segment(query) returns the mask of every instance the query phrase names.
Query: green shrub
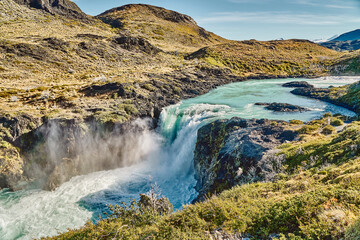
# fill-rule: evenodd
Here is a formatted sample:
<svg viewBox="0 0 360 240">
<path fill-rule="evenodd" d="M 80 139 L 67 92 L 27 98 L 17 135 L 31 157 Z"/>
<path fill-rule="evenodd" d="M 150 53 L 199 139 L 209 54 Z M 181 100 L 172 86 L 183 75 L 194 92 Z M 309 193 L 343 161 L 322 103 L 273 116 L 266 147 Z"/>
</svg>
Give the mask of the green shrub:
<svg viewBox="0 0 360 240">
<path fill-rule="evenodd" d="M 332 118 L 334 119 L 331 119 L 331 125 L 334 126 L 341 126 L 345 123 L 340 119 L 336 118 Z"/>
<path fill-rule="evenodd" d="M 289 123 L 295 125 L 300 125 L 304 123 L 300 120 L 290 120 Z"/>
<path fill-rule="evenodd" d="M 333 116 L 331 112 L 328 112 L 324 114 L 323 117 L 323 118 L 332 117 Z"/>
<path fill-rule="evenodd" d="M 320 126 L 316 124 L 312 125 L 306 125 L 302 127 L 302 128 L 298 130 L 298 133 L 303 134 L 309 134 L 314 133 L 314 132 L 319 130 L 320 128 Z"/>
<path fill-rule="evenodd" d="M 330 125 L 326 126 L 325 126 L 322 131 L 321 133 L 325 135 L 329 135 L 335 133 L 333 132 L 337 132 L 336 131 L 335 127 L 334 127 Z"/>
</svg>

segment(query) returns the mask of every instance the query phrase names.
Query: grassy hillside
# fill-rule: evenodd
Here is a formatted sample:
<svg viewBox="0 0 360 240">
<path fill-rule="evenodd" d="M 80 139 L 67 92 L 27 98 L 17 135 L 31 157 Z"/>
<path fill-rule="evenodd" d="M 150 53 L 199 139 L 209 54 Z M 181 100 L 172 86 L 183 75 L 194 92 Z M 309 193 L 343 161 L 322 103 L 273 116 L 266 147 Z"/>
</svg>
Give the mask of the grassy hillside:
<svg viewBox="0 0 360 240">
<path fill-rule="evenodd" d="M 189 59 L 202 59 L 211 64 L 228 68 L 239 75 L 252 76 L 262 75 L 283 76 L 305 76 L 322 74 L 326 73 L 324 63 L 329 60 L 342 56 L 342 54 L 305 40 L 297 40 L 275 41 L 264 42 L 253 40 L 248 41 L 234 42 L 210 46 L 202 49 L 188 56 Z"/>
<path fill-rule="evenodd" d="M 82 116 L 83 114 L 73 113 L 74 109 L 98 107 L 107 107 L 112 99 L 104 100 L 97 97 L 81 98 L 80 90 L 85 86 L 96 84 L 105 84 L 111 82 L 132 84 L 136 82 L 145 82 L 153 79 L 148 76 L 155 74 L 161 75 L 170 73 L 177 69 L 183 62 L 180 57 L 160 52 L 156 54 L 146 52 L 135 43 L 133 48 L 128 50 L 124 44 L 117 43 L 119 36 L 113 28 L 99 20 L 95 20 L 91 23 L 87 23 L 49 14 L 40 10 L 30 9 L 22 5 L 17 4 L 11 0 L 2 0 L 0 4 L 0 9 L 3 14 L 0 15 L 0 75 L 1 82 L 0 89 L 0 110 L 7 112 L 27 112 L 37 116 L 47 115 L 53 112 L 54 116 L 64 114 L 70 117 Z M 74 107 L 70 109 L 63 107 L 63 102 L 67 102 Z M 55 107 L 52 102 L 57 99 L 61 101 Z"/>
<path fill-rule="evenodd" d="M 330 64 L 329 68 L 332 73 L 336 75 L 359 75 L 360 73 L 360 50 L 352 52 L 346 53 L 342 56 L 340 58 L 336 59 Z"/>
<path fill-rule="evenodd" d="M 324 135 L 317 131 L 303 135 L 303 139 L 291 144 L 287 143 L 281 146 L 279 154 L 285 154 L 288 168 L 278 175 L 276 181 L 272 182 L 247 184 L 239 186 L 215 196 L 204 202 L 186 206 L 181 210 L 170 215 L 146 214 L 140 211 L 133 215 L 129 214 L 132 210 L 117 206 L 116 217 L 100 221 L 96 226 L 90 223 L 79 230 L 73 230 L 52 239 L 73 239 L 96 238 L 104 235 L 107 240 L 121 235 L 123 239 L 210 239 L 217 236 L 232 236 L 253 237 L 253 239 L 266 239 L 270 236 L 280 239 L 343 239 L 352 240 L 357 239 L 359 233 L 360 193 L 360 183 L 359 179 L 360 159 L 358 158 L 360 138 L 360 122 L 355 122 L 345 127 L 343 132 Z M 326 119 L 311 123 L 305 127 L 324 123 Z M 136 205 L 132 206 L 137 209 Z"/>
<path fill-rule="evenodd" d="M 120 104 L 136 103 L 136 108 L 147 108 L 151 110 L 151 103 L 158 102 L 158 95 L 167 96 L 163 103 L 157 104 L 161 107 L 185 97 L 193 96 L 209 91 L 212 87 L 232 81 L 240 81 L 250 77 L 260 78 L 294 76 L 314 76 L 328 73 L 328 61 L 336 62 L 344 54 L 335 52 L 306 41 L 295 40 L 266 42 L 252 41 L 237 42 L 226 40 L 197 26 L 191 17 L 162 8 L 146 5 L 128 5 L 110 10 L 88 21 L 78 20 L 60 15 L 54 15 L 42 10 L 32 9 L 16 3 L 12 0 L 2 0 L 0 4 L 0 33 L 0 109 L 7 113 L 25 112 L 38 117 L 46 116 L 53 117 L 81 118 L 94 115 L 92 111 L 84 111 L 84 109 L 104 109 L 102 115 L 109 113 L 115 119 L 127 120 L 132 117 L 141 116 L 141 111 L 133 111 L 125 116 L 116 108 Z M 114 89 L 106 94 L 84 94 L 82 89 L 109 83 L 126 85 L 128 94 L 122 96 L 114 95 Z M 190 92 L 190 88 L 198 88 L 204 86 L 199 90 Z M 187 87 L 183 88 L 185 79 Z"/>
<path fill-rule="evenodd" d="M 226 42 L 228 41 L 198 26 L 194 20 L 189 16 L 162 8 L 148 5 L 138 4 L 132 4 L 109 10 L 104 13 L 99 15 L 98 18 L 118 29 L 119 33 L 141 37 L 146 39 L 155 45 L 166 51 L 177 51 L 184 52 L 195 51 L 201 47 Z"/>
</svg>

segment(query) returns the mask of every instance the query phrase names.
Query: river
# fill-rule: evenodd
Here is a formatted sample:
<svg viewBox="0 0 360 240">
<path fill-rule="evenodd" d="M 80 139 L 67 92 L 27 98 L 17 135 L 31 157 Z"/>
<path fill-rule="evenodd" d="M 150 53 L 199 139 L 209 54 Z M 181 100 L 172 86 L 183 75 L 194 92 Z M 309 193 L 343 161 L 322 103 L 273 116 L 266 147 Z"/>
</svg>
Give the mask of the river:
<svg viewBox="0 0 360 240">
<path fill-rule="evenodd" d="M 96 221 L 107 209 L 107 205 L 129 200 L 133 198 L 137 198 L 139 193 L 144 193 L 149 190 L 151 181 L 158 185 L 163 195 L 169 198 L 176 210 L 181 209 L 183 205 L 191 202 L 196 196 L 193 163 L 193 157 L 198 129 L 205 124 L 220 118 L 230 118 L 234 116 L 246 118 L 263 118 L 285 120 L 297 119 L 307 121 L 319 117 L 326 112 L 338 113 L 349 116 L 355 116 L 353 112 L 328 103 L 290 94 L 291 88 L 285 88 L 280 85 L 290 81 L 306 79 L 275 79 L 270 80 L 253 80 L 231 84 L 219 87 L 204 95 L 191 99 L 185 100 L 178 104 L 167 107 L 161 112 L 159 127 L 155 130 L 149 130 L 141 137 L 145 139 L 141 147 L 149 149 L 146 160 L 130 167 L 93 173 L 88 175 L 75 177 L 52 192 L 45 191 L 38 189 L 29 189 L 16 192 L 5 190 L 0 191 L 0 240 L 29 239 L 56 235 L 70 228 L 78 228 L 84 225 L 89 220 Z M 312 109 L 308 112 L 296 113 L 275 113 L 267 110 L 263 107 L 254 105 L 257 102 L 284 102 Z M 317 87 L 339 86 L 360 80 L 360 77 L 328 77 L 324 78 L 305 80 Z"/>
</svg>

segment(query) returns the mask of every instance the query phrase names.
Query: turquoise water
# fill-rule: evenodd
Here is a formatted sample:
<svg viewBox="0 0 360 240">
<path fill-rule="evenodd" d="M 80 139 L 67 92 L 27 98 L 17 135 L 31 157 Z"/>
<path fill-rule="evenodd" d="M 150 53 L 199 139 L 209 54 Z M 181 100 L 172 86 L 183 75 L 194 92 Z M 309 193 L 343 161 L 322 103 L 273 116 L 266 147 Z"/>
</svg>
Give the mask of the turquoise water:
<svg viewBox="0 0 360 240">
<path fill-rule="evenodd" d="M 257 80 L 231 84 L 217 88 L 209 93 L 199 97 L 186 100 L 178 104 L 166 108 L 162 111 L 159 127 L 156 131 L 147 130 L 138 139 L 140 146 L 146 150 L 147 156 L 145 160 L 139 164 L 124 168 L 93 173 L 88 175 L 75 177 L 52 192 L 48 192 L 37 189 L 26 190 L 13 193 L 6 190 L 0 191 L 0 239 L 29 239 L 52 235 L 65 231 L 69 228 L 81 227 L 90 219 L 96 221 L 98 215 L 106 211 L 106 205 L 137 198 L 139 193 L 148 192 L 150 184 L 150 178 L 159 185 L 163 195 L 169 198 L 177 209 L 190 202 L 196 197 L 193 163 L 193 153 L 196 141 L 197 131 L 203 125 L 217 119 L 236 116 L 246 118 L 264 118 L 284 120 L 298 119 L 306 121 L 319 117 L 326 112 L 339 113 L 350 116 L 355 114 L 343 108 L 319 101 L 290 94 L 291 88 L 284 88 L 280 85 L 296 79 L 283 79 L 281 80 Z M 310 108 L 310 112 L 296 113 L 275 113 L 267 110 L 260 106 L 255 106 L 255 102 L 284 102 Z M 342 85 L 360 80 L 360 78 L 331 78 L 312 79 L 307 81 L 317 86 L 322 87 Z M 131 149 L 131 151 L 139 151 L 139 149 Z"/>
</svg>

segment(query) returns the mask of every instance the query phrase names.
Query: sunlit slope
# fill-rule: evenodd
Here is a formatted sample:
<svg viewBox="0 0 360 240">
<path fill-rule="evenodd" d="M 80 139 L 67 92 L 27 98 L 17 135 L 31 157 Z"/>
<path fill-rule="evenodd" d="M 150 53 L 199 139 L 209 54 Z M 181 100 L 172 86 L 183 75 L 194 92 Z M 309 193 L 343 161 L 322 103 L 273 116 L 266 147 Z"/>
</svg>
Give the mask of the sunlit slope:
<svg viewBox="0 0 360 240">
<path fill-rule="evenodd" d="M 172 51 L 192 51 L 205 46 L 226 42 L 228 41 L 198 26 L 196 22 L 189 16 L 177 12 L 154 6 L 142 4 L 132 4 L 109 10 L 99 15 L 98 17 L 105 22 L 110 24 L 114 27 L 119 29 L 121 33 L 137 36 L 147 39 L 153 44 L 165 50 Z"/>
<path fill-rule="evenodd" d="M 238 41 L 206 47 L 188 56 L 189 59 L 202 59 L 211 64 L 228 68 L 240 75 L 251 76 L 261 75 L 284 76 L 307 76 L 319 74 L 323 74 L 327 72 L 327 65 L 332 64 L 328 62 L 338 58 L 344 54 L 326 48 L 306 40 L 298 40 L 270 41 L 266 42 L 262 41 L 251 40 L 249 41 Z"/>
</svg>

